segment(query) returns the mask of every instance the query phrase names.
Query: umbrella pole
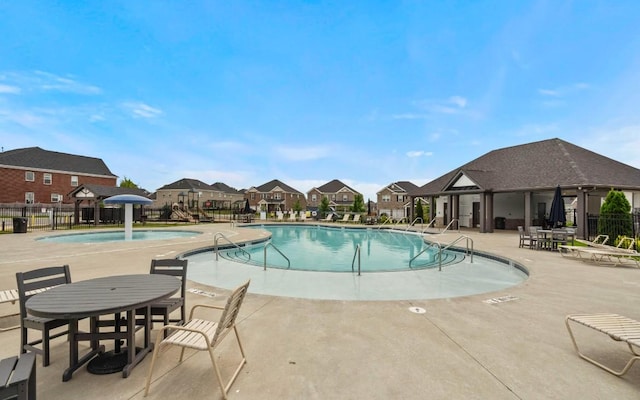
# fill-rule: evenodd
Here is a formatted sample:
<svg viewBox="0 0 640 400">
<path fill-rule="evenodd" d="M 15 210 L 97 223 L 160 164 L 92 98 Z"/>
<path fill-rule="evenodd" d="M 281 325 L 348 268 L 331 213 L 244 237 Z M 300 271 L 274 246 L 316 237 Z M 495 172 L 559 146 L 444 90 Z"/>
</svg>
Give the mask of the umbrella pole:
<svg viewBox="0 0 640 400">
<path fill-rule="evenodd" d="M 129 203 L 125 203 L 125 240 L 132 240 L 132 230 L 133 210 L 133 204 Z"/>
</svg>

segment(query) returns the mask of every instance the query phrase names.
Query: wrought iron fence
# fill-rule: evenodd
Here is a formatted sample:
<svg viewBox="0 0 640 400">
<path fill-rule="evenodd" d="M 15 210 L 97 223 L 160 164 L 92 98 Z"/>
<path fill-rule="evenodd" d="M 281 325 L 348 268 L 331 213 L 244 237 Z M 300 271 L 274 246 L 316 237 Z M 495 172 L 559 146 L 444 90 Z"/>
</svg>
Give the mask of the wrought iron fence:
<svg viewBox="0 0 640 400">
<path fill-rule="evenodd" d="M 618 243 L 614 242 L 620 237 L 624 236 L 633 238 L 640 239 L 640 212 L 633 212 L 635 213 L 625 215 L 602 217 L 598 215 L 587 214 L 587 236 L 588 240 L 594 240 L 600 234 L 605 234 L 610 237 L 609 244 L 614 245 Z M 636 249 L 640 248 L 637 242 Z"/>
</svg>

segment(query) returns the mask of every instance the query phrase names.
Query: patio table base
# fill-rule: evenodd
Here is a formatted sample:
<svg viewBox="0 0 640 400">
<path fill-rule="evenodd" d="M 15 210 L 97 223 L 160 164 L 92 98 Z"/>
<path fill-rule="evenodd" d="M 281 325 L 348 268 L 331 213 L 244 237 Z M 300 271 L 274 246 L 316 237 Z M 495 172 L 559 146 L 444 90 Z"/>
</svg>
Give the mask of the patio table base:
<svg viewBox="0 0 640 400">
<path fill-rule="evenodd" d="M 93 358 L 87 365 L 87 371 L 93 374 L 101 375 L 110 374 L 123 371 L 128 362 L 128 349 L 124 347 L 118 352 L 114 351 L 114 350 L 102 353 Z M 139 347 L 136 347 L 136 353 L 140 353 L 143 349 Z"/>
</svg>

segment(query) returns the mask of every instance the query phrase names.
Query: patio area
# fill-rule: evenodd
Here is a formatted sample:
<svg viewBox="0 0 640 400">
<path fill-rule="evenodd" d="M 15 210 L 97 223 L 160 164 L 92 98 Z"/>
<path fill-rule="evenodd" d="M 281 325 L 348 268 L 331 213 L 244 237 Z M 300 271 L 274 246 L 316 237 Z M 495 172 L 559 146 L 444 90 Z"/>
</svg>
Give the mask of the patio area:
<svg viewBox="0 0 640 400">
<path fill-rule="evenodd" d="M 577 357 L 564 323 L 567 313 L 615 313 L 640 320 L 640 270 L 635 268 L 598 266 L 564 258 L 558 253 L 518 248 L 518 232 L 506 231 L 488 234 L 463 232 L 473 238 L 475 249 L 509 258 L 527 267 L 531 277 L 523 284 L 503 291 L 450 299 L 385 301 L 345 301 L 311 300 L 259 295 L 248 292 L 237 323 L 248 361 L 229 393 L 230 399 L 474 399 L 603 399 L 637 399 L 640 395 L 640 364 L 620 379 Z M 0 235 L 0 289 L 15 289 L 15 272 L 47 266 L 69 264 L 73 282 L 101 276 L 148 273 L 151 258 L 171 258 L 182 252 L 212 245 L 215 232 L 222 232 L 236 242 L 254 238 L 258 231 L 222 224 L 201 224 L 184 229 L 203 231 L 203 235 L 175 239 L 94 244 L 67 244 L 34 241 L 50 232 Z M 144 384 L 151 357 L 147 356 L 125 380 L 121 374 L 94 375 L 81 367 L 67 383 L 60 378 L 68 362 L 68 343 L 61 338 L 52 341 L 51 365 L 43 369 L 40 357 L 36 358 L 38 398 L 43 399 L 143 399 Z M 179 350 L 171 348 L 159 359 L 148 399 L 189 398 L 222 399 L 208 356 L 202 352 L 188 352 L 185 361 L 178 367 Z M 593 330 L 577 330 L 577 337 L 592 356 L 616 367 L 622 367 L 628 359 L 628 348 Z M 196 303 L 223 305 L 229 290 L 188 281 L 187 288 L 201 290 L 187 294 L 187 308 Z M 223 378 L 230 376 L 237 358 L 233 340 L 225 340 L 218 351 Z M 19 330 L 0 332 L 0 359 L 19 354 Z M 18 312 L 17 304 L 0 304 L 0 315 Z M 446 233 L 439 240 L 444 243 L 456 239 L 461 233 Z M 409 309 L 421 307 L 427 311 L 419 315 Z M 216 293 L 213 298 L 201 293 Z M 486 301 L 499 298 L 507 301 Z"/>
</svg>

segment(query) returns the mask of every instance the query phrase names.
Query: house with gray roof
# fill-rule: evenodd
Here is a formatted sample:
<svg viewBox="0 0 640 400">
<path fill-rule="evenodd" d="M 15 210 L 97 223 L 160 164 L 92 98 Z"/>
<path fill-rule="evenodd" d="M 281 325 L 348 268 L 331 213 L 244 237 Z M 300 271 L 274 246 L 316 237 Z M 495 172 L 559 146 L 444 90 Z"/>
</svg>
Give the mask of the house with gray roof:
<svg viewBox="0 0 640 400">
<path fill-rule="evenodd" d="M 413 191 L 410 195 L 428 198 L 434 207 L 430 207 L 430 220 L 435 218 L 439 226 L 446 226 L 453 222 L 462 227 L 478 228 L 480 232 L 492 232 L 496 227 L 504 229 L 515 229 L 519 226 L 544 225 L 548 217 L 555 188 L 560 186 L 565 204 L 576 203 L 575 216 L 567 219 L 577 226 L 577 237 L 585 238 L 587 214 L 598 214 L 603 200 L 611 189 L 623 191 L 633 208 L 640 209 L 640 169 L 625 164 L 598 154 L 560 139 L 555 138 L 526 144 L 494 150 L 451 171 Z"/>
<path fill-rule="evenodd" d="M 157 189 L 154 204 L 157 207 L 178 205 L 182 208 L 187 207 L 194 210 L 199 208 L 208 209 L 229 209 L 242 206 L 244 197 L 243 193 L 223 183 L 219 182 L 210 185 L 199 180 L 188 178 L 183 178 Z"/>
<path fill-rule="evenodd" d="M 295 205 L 299 205 L 301 210 L 306 210 L 307 206 L 307 202 L 303 193 L 276 179 L 261 185 L 249 188 L 244 194 L 245 199 L 249 200 L 249 204 L 252 209 L 268 212 L 289 212 L 293 210 Z"/>
<path fill-rule="evenodd" d="M 45 150 L 39 147 L 28 147 L 0 152 L 0 203 L 22 203 L 26 204 L 41 203 L 45 204 L 56 203 L 70 203 L 74 200 L 65 195 L 84 184 L 90 184 L 115 187 L 117 183 L 117 176 L 112 173 L 102 159 L 97 158 Z"/>
<path fill-rule="evenodd" d="M 307 192 L 307 203 L 310 210 L 317 210 L 321 202 L 323 197 L 327 197 L 329 201 L 329 206 L 337 212 L 348 212 L 351 206 L 353 205 L 356 195 L 363 195 L 339 180 L 335 179 L 317 187 L 313 188 Z"/>
<path fill-rule="evenodd" d="M 385 215 L 395 220 L 408 219 L 411 217 L 411 204 L 412 198 L 409 194 L 419 188 L 418 186 L 408 181 L 397 181 L 388 185 L 377 192 L 378 215 Z M 416 197 L 413 202 L 417 202 L 418 197 Z"/>
</svg>

